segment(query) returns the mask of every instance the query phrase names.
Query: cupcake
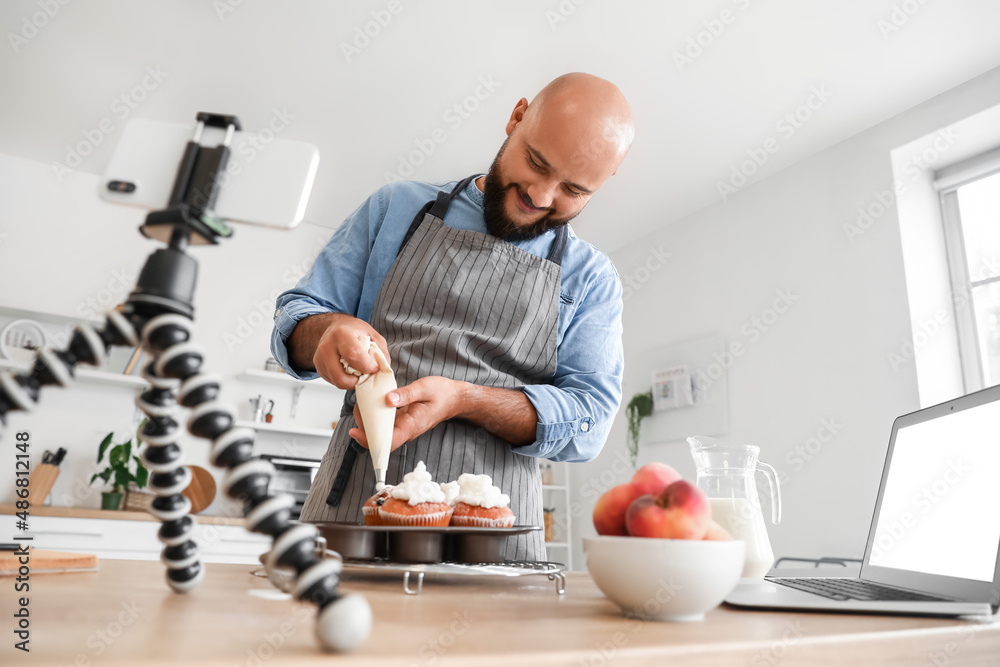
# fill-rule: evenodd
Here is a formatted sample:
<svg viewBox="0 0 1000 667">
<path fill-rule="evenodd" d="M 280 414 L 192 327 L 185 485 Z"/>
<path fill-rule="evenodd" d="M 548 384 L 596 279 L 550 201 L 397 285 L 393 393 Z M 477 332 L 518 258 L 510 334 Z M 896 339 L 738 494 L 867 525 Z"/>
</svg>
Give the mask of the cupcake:
<svg viewBox="0 0 1000 667">
<path fill-rule="evenodd" d="M 379 514 L 383 525 L 391 525 L 425 527 L 439 527 L 448 526 L 453 509 L 445 500 L 445 494 L 439 484 L 433 481 L 422 460 L 412 472 L 406 474 L 401 483 L 392 488 L 388 498 L 381 507 Z"/>
<path fill-rule="evenodd" d="M 367 525 L 374 526 L 383 525 L 382 521 L 379 514 L 381 507 L 390 496 L 390 492 L 394 487 L 388 484 L 366 501 L 362 507 L 365 523 Z"/>
<path fill-rule="evenodd" d="M 466 473 L 458 478 L 459 491 L 454 500 L 454 509 L 451 521 L 451 526 L 471 527 L 504 528 L 514 526 L 515 515 L 509 507 L 510 498 L 492 483 L 492 479 L 487 475 L 474 475 Z"/>
</svg>

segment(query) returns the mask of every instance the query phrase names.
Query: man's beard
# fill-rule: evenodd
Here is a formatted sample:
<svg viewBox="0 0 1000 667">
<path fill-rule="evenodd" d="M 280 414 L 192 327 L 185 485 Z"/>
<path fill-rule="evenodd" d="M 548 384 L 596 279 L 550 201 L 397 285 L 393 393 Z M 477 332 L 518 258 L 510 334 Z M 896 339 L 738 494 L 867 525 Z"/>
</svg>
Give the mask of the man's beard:
<svg viewBox="0 0 1000 667">
<path fill-rule="evenodd" d="M 483 203 L 485 224 L 489 233 L 498 238 L 509 242 L 533 239 L 552 229 L 555 229 L 569 222 L 575 215 L 565 219 L 554 218 L 554 211 L 550 210 L 540 219 L 529 224 L 518 224 L 508 216 L 505 210 L 505 202 L 508 190 L 517 189 L 526 203 L 532 203 L 527 193 L 514 183 L 505 186 L 501 181 L 499 164 L 507 144 L 505 139 L 485 178 Z"/>
</svg>

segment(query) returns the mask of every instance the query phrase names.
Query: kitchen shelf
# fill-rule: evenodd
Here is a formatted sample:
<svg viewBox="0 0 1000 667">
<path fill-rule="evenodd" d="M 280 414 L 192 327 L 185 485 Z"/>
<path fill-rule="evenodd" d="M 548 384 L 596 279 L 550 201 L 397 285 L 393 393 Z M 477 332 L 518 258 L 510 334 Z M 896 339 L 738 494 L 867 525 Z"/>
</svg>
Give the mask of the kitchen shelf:
<svg viewBox="0 0 1000 667">
<path fill-rule="evenodd" d="M 245 369 L 238 377 L 238 379 L 248 381 L 259 381 L 299 388 L 315 388 L 328 391 L 344 393 L 343 390 L 329 383 L 325 380 L 321 378 L 307 381 L 299 380 L 282 372 L 270 371 L 255 369 Z"/>
<path fill-rule="evenodd" d="M 246 427 L 259 431 L 289 434 L 330 438 L 333 433 L 333 429 L 326 429 L 293 427 L 279 426 L 265 422 L 240 421 L 236 421 L 235 426 Z"/>
<path fill-rule="evenodd" d="M 569 548 L 569 544 L 565 542 L 545 542 L 546 547 L 552 547 Z"/>
<path fill-rule="evenodd" d="M 94 384 L 139 388 L 147 387 L 149 383 L 142 377 L 84 368 L 75 368 L 74 373 L 74 380 Z M 18 371 L 30 371 L 30 368 L 7 359 L 0 359 L 0 369 L 10 369 Z"/>
<path fill-rule="evenodd" d="M 0 306 L 0 316 L 8 317 L 12 319 L 26 319 L 51 324 L 74 327 L 86 323 L 97 329 L 101 329 L 105 322 L 103 318 L 96 320 L 92 320 L 84 318 L 6 306 Z"/>
</svg>

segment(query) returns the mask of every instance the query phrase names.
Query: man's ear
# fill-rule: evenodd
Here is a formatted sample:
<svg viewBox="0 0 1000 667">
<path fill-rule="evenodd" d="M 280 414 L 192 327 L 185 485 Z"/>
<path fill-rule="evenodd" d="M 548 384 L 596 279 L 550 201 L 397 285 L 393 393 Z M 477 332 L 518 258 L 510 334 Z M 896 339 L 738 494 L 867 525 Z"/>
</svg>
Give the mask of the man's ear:
<svg viewBox="0 0 1000 667">
<path fill-rule="evenodd" d="M 523 119 L 524 114 L 528 106 L 528 102 L 527 99 L 522 97 L 517 103 L 514 108 L 505 129 L 506 133 L 509 137 L 513 130 Z"/>
</svg>

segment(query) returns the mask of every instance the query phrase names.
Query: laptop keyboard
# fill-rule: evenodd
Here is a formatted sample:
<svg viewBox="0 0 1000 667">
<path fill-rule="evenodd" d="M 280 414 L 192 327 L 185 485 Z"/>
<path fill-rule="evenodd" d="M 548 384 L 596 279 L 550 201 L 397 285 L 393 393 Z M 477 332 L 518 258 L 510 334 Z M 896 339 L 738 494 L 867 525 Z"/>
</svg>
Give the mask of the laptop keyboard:
<svg viewBox="0 0 1000 667">
<path fill-rule="evenodd" d="M 799 590 L 819 595 L 830 599 L 843 601 L 850 600 L 875 601 L 923 601 L 934 602 L 941 601 L 950 602 L 956 600 L 924 593 L 914 592 L 886 585 L 869 582 L 859 579 L 837 578 L 775 578 L 767 577 L 768 581 L 784 585 Z"/>
</svg>

